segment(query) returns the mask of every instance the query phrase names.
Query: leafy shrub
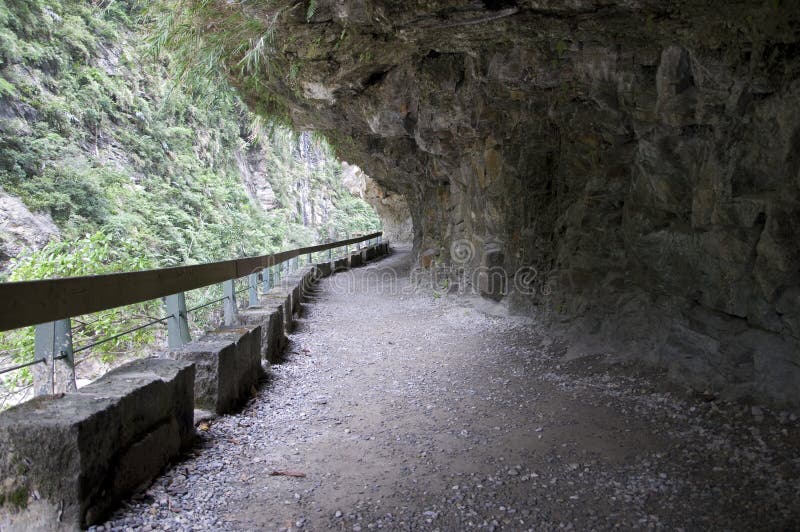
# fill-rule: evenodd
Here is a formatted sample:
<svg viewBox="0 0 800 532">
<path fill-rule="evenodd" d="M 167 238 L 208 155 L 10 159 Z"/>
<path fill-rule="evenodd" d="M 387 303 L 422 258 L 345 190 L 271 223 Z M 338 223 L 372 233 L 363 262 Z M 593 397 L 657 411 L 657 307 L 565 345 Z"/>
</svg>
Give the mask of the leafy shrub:
<svg viewBox="0 0 800 532">
<path fill-rule="evenodd" d="M 70 242 L 51 242 L 40 250 L 24 254 L 12 261 L 12 271 L 9 282 L 101 274 L 148 269 L 154 264 L 138 243 L 104 232 L 98 232 Z M 116 334 L 139 324 L 142 318 L 161 313 L 158 302 L 148 302 L 105 311 L 73 319 L 74 342 L 79 345 Z M 7 332 L 0 333 L 0 352 L 10 353 L 16 362 L 27 362 L 34 359 L 34 327 Z M 152 341 L 153 331 L 146 329 L 99 346 L 94 350 L 108 357 L 119 351 Z M 21 372 L 16 375 L 18 382 L 31 379 L 29 372 Z"/>
</svg>

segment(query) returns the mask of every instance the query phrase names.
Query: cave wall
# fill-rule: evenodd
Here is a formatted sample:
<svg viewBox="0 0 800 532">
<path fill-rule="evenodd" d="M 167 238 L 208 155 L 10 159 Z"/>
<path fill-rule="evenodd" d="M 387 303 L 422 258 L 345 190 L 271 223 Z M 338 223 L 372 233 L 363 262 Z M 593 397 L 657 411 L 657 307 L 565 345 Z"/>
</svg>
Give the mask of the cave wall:
<svg viewBox="0 0 800 532">
<path fill-rule="evenodd" d="M 728 398 L 753 399 L 779 405 L 800 406 L 800 5 L 789 1 L 533 0 L 436 1 L 318 0 L 311 11 L 303 2 L 287 3 L 279 14 L 265 2 L 251 2 L 249 15 L 277 27 L 274 66 L 257 84 L 240 80 L 241 93 L 255 110 L 284 109 L 297 127 L 318 129 L 331 139 L 341 157 L 361 167 L 383 187 L 406 198 L 413 222 L 415 251 L 421 264 L 452 262 L 455 252 L 461 265 L 502 268 L 507 276 L 501 283 L 478 280 L 476 288 L 520 311 L 540 313 L 568 332 L 574 355 L 611 352 L 667 367 L 676 381 Z M 220 10 L 244 9 L 220 3 Z"/>
</svg>

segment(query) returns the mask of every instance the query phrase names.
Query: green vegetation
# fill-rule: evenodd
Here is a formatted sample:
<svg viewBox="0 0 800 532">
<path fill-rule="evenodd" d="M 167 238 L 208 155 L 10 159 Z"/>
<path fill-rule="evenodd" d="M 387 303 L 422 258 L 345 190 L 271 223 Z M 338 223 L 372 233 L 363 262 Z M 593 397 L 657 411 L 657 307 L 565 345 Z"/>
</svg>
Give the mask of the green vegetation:
<svg viewBox="0 0 800 532">
<path fill-rule="evenodd" d="M 28 504 L 29 495 L 28 489 L 23 486 L 18 486 L 11 489 L 9 489 L 7 493 L 0 492 L 0 507 L 5 506 L 6 505 L 18 510 L 26 508 Z"/>
<path fill-rule="evenodd" d="M 170 56 L 175 37 L 165 37 L 164 26 L 177 23 L 168 11 L 155 10 L 143 20 L 134 0 L 0 0 L 0 189 L 20 197 L 31 210 L 49 213 L 61 231 L 62 241 L 22 255 L 13 262 L 9 281 L 112 272 L 210 261 L 265 253 L 379 228 L 379 221 L 370 207 L 347 192 L 341 184 L 341 166 L 325 142 L 255 118 L 227 83 L 218 62 L 201 46 L 203 63 L 190 62 L 179 51 Z M 113 334 L 130 326 L 138 319 L 160 313 L 156 302 L 77 319 L 76 332 L 88 339 Z M 240 68 L 250 72 L 263 72 L 272 40 L 270 31 L 241 16 L 241 32 L 248 35 L 248 48 L 237 51 Z M 30 330 L 0 335 L 0 351 L 10 352 L 15 360 L 29 360 L 33 354 Z M 242 181 L 251 171 L 257 165 L 259 178 L 274 193 L 273 205 L 263 206 Z M 145 332 L 119 340 L 129 346 L 151 340 L 152 333 Z M 185 37 L 187 47 L 202 36 L 193 31 Z M 105 344 L 105 353 L 117 352 L 123 344 Z M 215 10 L 210 1 L 196 3 Z"/>
<path fill-rule="evenodd" d="M 152 48 L 158 52 L 169 50 L 182 79 L 191 84 L 200 86 L 217 83 L 219 79 L 234 80 L 243 93 L 258 96 L 247 100 L 254 112 L 280 123 L 290 124 L 287 98 L 267 89 L 274 85 L 284 85 L 292 88 L 296 97 L 297 91 L 296 81 L 304 64 L 302 59 L 282 53 L 283 47 L 293 42 L 294 38 L 276 35 L 276 27 L 282 17 L 289 16 L 300 4 L 283 0 L 269 0 L 257 6 L 247 6 L 240 3 L 221 0 L 158 0 L 148 4 L 148 12 L 153 22 Z M 306 20 L 313 18 L 317 8 L 317 0 L 304 0 Z"/>
</svg>

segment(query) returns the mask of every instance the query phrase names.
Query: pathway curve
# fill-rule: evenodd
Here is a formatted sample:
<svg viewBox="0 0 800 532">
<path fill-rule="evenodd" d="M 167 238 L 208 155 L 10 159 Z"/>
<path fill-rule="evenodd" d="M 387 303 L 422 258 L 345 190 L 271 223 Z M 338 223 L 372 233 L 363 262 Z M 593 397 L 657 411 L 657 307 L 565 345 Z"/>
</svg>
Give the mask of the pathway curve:
<svg viewBox="0 0 800 532">
<path fill-rule="evenodd" d="M 291 342 L 286 362 L 271 369 L 270 380 L 240 414 L 218 418 L 201 436 L 196 449 L 116 514 L 103 529 L 208 530 L 428 530 L 596 528 L 775 529 L 800 528 L 800 426 L 795 416 L 684 396 L 664 386 L 662 376 L 631 367 L 606 365 L 595 358 L 563 363 L 557 346 L 550 345 L 530 319 L 491 316 L 475 309 L 469 301 L 408 292 L 408 254 L 397 253 L 384 260 L 325 280 L 308 302 Z M 270 476 L 274 471 L 303 473 L 306 477 Z M 398 281 L 390 292 L 386 278 L 399 271 Z"/>
</svg>

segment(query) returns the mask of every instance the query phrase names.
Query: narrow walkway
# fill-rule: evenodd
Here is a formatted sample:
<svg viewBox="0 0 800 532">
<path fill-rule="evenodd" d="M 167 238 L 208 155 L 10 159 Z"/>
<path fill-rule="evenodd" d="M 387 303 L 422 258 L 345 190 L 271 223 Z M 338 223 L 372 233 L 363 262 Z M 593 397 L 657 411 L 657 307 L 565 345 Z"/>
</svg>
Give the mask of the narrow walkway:
<svg viewBox="0 0 800 532">
<path fill-rule="evenodd" d="M 658 377 L 631 368 L 609 367 L 596 360 L 562 363 L 557 348 L 547 345 L 534 323 L 524 318 L 486 316 L 464 301 L 408 292 L 408 254 L 398 253 L 382 261 L 326 280 L 307 304 L 284 364 L 272 368 L 270 381 L 240 414 L 217 419 L 201 436 L 199 447 L 105 524 L 110 529 L 203 530 L 372 530 L 425 530 L 597 528 L 792 529 L 800 526 L 800 430 L 796 417 L 779 416 L 746 407 L 679 397 L 665 388 Z M 391 293 L 383 275 L 395 271 L 401 276 Z M 302 473 L 305 477 L 271 476 L 273 472 Z"/>
</svg>

